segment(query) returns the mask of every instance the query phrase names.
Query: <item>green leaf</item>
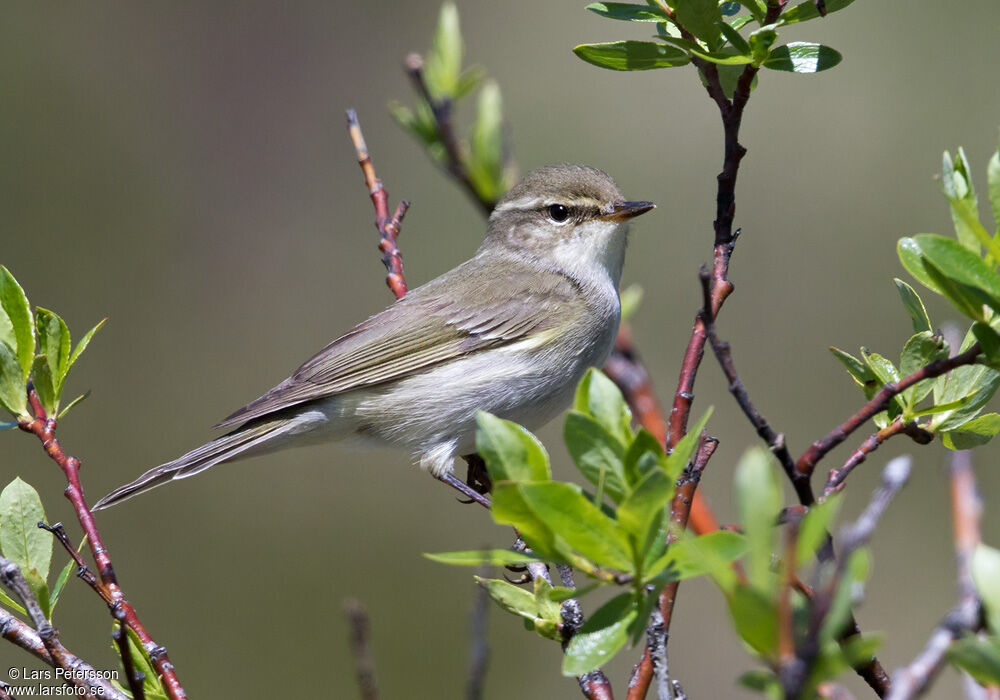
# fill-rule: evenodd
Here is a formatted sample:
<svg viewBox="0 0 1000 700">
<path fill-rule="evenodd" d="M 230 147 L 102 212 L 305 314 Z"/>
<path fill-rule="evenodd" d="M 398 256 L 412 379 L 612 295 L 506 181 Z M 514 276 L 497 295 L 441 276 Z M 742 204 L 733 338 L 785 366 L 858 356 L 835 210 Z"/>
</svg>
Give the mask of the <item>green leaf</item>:
<svg viewBox="0 0 1000 700">
<path fill-rule="evenodd" d="M 909 417 L 914 418 L 936 414 L 954 410 L 963 407 L 971 401 L 975 394 L 974 393 L 969 395 L 948 403 L 942 404 L 936 404 L 924 409 L 912 411 Z"/>
<path fill-rule="evenodd" d="M 36 320 L 39 343 L 39 352 L 45 355 L 52 381 L 56 398 L 60 394 L 63 381 L 69 368 L 69 362 L 71 355 L 71 344 L 70 333 L 63 319 L 51 311 L 38 307 L 36 311 Z"/>
<path fill-rule="evenodd" d="M 23 290 L 14 277 L 5 266 L 0 265 L 0 307 L 4 312 L 0 317 L 6 316 L 5 320 L 0 322 L 0 340 L 14 351 L 23 374 L 22 379 L 26 381 L 31 370 L 35 351 L 35 332 L 34 319 L 27 299 Z"/>
<path fill-rule="evenodd" d="M 969 164 L 963 149 L 960 148 L 954 161 L 946 150 L 943 155 L 942 182 L 945 195 L 948 200 L 957 239 L 966 248 L 978 255 L 980 251 L 979 238 L 972 228 L 979 225 L 978 216 L 978 203 L 970 174 Z"/>
<path fill-rule="evenodd" d="M 567 414 L 564 429 L 564 441 L 575 465 L 586 478 L 597 487 L 599 496 L 605 492 L 618 504 L 630 490 L 626 484 L 623 460 L 625 449 L 621 441 L 607 431 L 605 427 L 592 418 L 576 411 L 571 411 Z"/>
<path fill-rule="evenodd" d="M 476 550 L 439 553 L 425 553 L 424 557 L 433 561 L 450 565 L 467 566 L 513 566 L 542 561 L 539 557 L 533 554 L 502 549 L 493 549 L 491 550 Z"/>
<path fill-rule="evenodd" d="M 42 503 L 36 491 L 20 478 L 16 478 L 0 492 L 0 552 L 20 568 L 47 617 L 49 616 L 47 579 L 52 555 L 52 538 L 49 533 L 39 528 L 37 524 L 46 520 Z"/>
<path fill-rule="evenodd" d="M 839 52 L 825 45 L 801 42 L 793 42 L 783 46 L 777 47 L 771 51 L 769 57 L 762 63 L 763 67 L 775 70 L 799 73 L 816 73 L 833 67 L 841 62 L 842 56 Z"/>
<path fill-rule="evenodd" d="M 630 594 L 622 594 L 613 598 L 595 612 L 572 638 L 566 647 L 562 668 L 563 676 L 579 676 L 594 670 L 609 661 L 624 645 L 628 640 L 628 628 L 636 618 L 637 612 L 634 600 Z"/>
<path fill-rule="evenodd" d="M 630 494 L 621 503 L 617 510 L 616 515 L 619 522 L 632 536 L 636 545 L 634 558 L 637 563 L 642 562 L 653 537 L 657 535 L 659 527 L 655 527 L 663 520 L 658 520 L 657 516 L 661 516 L 673 497 L 675 488 L 675 480 L 670 479 L 662 469 L 654 469 L 647 473 Z"/>
<path fill-rule="evenodd" d="M 745 71 L 745 66 L 735 65 L 717 65 L 716 68 L 719 76 L 720 84 L 727 99 L 733 99 L 736 90 L 740 79 Z M 753 76 L 750 87 L 751 92 L 757 87 L 757 75 Z M 699 69 L 699 76 L 703 85 L 707 85 L 708 83 L 703 73 Z"/>
<path fill-rule="evenodd" d="M 983 307 L 991 304 L 991 300 L 986 293 L 976 288 L 956 281 L 945 274 L 924 256 L 922 263 L 926 273 L 933 281 L 944 297 L 949 301 L 964 315 L 972 319 L 981 321 L 986 319 Z"/>
<path fill-rule="evenodd" d="M 533 622 L 542 619 L 538 601 L 533 593 L 500 579 L 487 579 L 476 576 L 475 581 L 485 589 L 492 599 L 505 610 Z"/>
<path fill-rule="evenodd" d="M 988 302 L 996 309 L 1000 309 L 1000 275 L 984 263 L 979 256 L 963 246 L 956 240 L 935 234 L 918 234 L 914 238 L 925 258 L 950 279 L 982 291 L 988 298 Z"/>
<path fill-rule="evenodd" d="M 1000 150 L 997 150 L 989 160 L 987 169 L 988 195 L 993 216 L 996 227 L 1000 232 Z"/>
<path fill-rule="evenodd" d="M 916 333 L 933 330 L 931 324 L 928 314 L 924 305 L 919 296 L 911 286 L 898 278 L 894 278 L 894 282 L 900 295 L 902 301 L 911 318 L 915 334 Z"/>
<path fill-rule="evenodd" d="M 658 439 L 642 427 L 626 451 L 624 458 L 624 474 L 629 485 L 634 485 L 646 474 L 651 470 L 665 466 L 666 456 L 663 448 Z"/>
<path fill-rule="evenodd" d="M 632 284 L 620 291 L 620 308 L 621 322 L 624 323 L 630 320 L 638 311 L 642 301 L 644 292 L 642 286 L 638 284 Z"/>
<path fill-rule="evenodd" d="M 577 387 L 574 398 L 574 409 L 593 418 L 599 423 L 612 435 L 619 439 L 623 445 L 628 444 L 634 435 L 631 426 L 632 414 L 619 389 L 609 378 L 597 369 L 592 368 L 587 370 Z"/>
<path fill-rule="evenodd" d="M 977 321 L 972 325 L 971 330 L 977 341 L 979 342 L 984 354 L 989 361 L 993 363 L 1000 363 L 1000 336 L 994 328 L 987 323 Z"/>
<path fill-rule="evenodd" d="M 862 355 L 869 367 L 877 378 L 882 384 L 899 381 L 901 376 L 899 371 L 892 362 L 883 356 L 877 353 L 862 349 Z"/>
<path fill-rule="evenodd" d="M 143 689 L 146 700 L 168 700 L 168 697 L 157 672 L 136 633 L 130 628 L 126 627 L 128 648 L 132 661 L 134 670 L 143 676 Z"/>
<path fill-rule="evenodd" d="M 469 174 L 480 197 L 488 201 L 496 201 L 508 190 L 508 184 L 505 178 L 506 161 L 504 150 L 502 104 L 500 89 L 495 81 L 490 80 L 485 83 L 479 95 L 476 121 L 473 126 L 469 142 Z"/>
<path fill-rule="evenodd" d="M 67 582 L 72 572 L 76 567 L 75 561 L 71 560 L 66 563 L 58 576 L 55 583 L 52 588 L 50 599 L 50 614 L 52 613 Z"/>
<path fill-rule="evenodd" d="M 90 397 L 91 391 L 89 390 L 70 401 L 66 406 L 62 408 L 58 415 L 58 419 L 62 419 L 68 412 L 78 404 Z"/>
<path fill-rule="evenodd" d="M 949 449 L 958 450 L 968 449 L 988 443 L 1000 430 L 1000 415 L 993 413 L 987 413 L 972 419 L 964 423 L 959 427 L 941 434 L 942 443 Z"/>
<path fill-rule="evenodd" d="M 52 416 L 57 415 L 58 409 L 58 395 L 54 387 L 54 380 L 51 375 L 49 365 L 44 354 L 36 356 L 32 376 L 33 385 L 44 408 L 47 414 Z"/>
<path fill-rule="evenodd" d="M 940 397 L 936 399 L 936 403 L 946 403 L 972 396 L 967 402 L 954 410 L 937 414 L 932 421 L 932 429 L 942 431 L 950 431 L 963 426 L 980 412 L 1000 386 L 1000 372 L 981 365 L 972 365 L 956 368 L 949 376 Z"/>
<path fill-rule="evenodd" d="M 737 631 L 743 640 L 764 657 L 772 656 L 776 652 L 778 640 L 777 621 L 777 614 L 772 602 L 757 590 L 749 586 L 739 585 L 734 588 L 727 597 L 728 606 Z"/>
<path fill-rule="evenodd" d="M 805 1 L 783 12 L 779 21 L 780 25 L 788 25 L 802 22 L 821 17 L 816 7 L 815 0 L 805 0 Z M 851 4 L 855 0 L 826 0 L 825 7 L 827 14 L 841 10 Z"/>
<path fill-rule="evenodd" d="M 748 547 L 748 578 L 752 586 L 764 593 L 771 591 L 773 581 L 770 566 L 776 528 L 776 523 L 782 504 L 781 490 L 774 473 L 770 454 L 761 448 L 751 448 L 745 452 L 737 466 L 734 480 L 739 517 L 745 533 Z"/>
<path fill-rule="evenodd" d="M 107 318 L 103 319 L 83 336 L 76 346 L 70 358 L 68 367 L 72 367 L 77 360 L 87 348 L 94 336 L 103 326 L 107 322 Z"/>
<path fill-rule="evenodd" d="M 747 550 L 747 542 L 744 536 L 734 532 L 724 531 L 717 531 L 696 537 L 686 536 L 668 546 L 667 552 L 651 566 L 644 579 L 660 578 L 662 571 L 667 573 L 661 578 L 665 582 L 683 580 L 707 574 L 714 574 L 729 567 L 731 563 L 745 554 Z"/>
<path fill-rule="evenodd" d="M 878 381 L 874 374 L 868 366 L 852 355 L 834 346 L 830 346 L 829 349 L 836 359 L 842 364 L 858 386 L 864 390 L 866 398 L 871 398 L 878 389 Z"/>
<path fill-rule="evenodd" d="M 938 294 L 944 294 L 933 279 L 928 275 L 923 263 L 923 254 L 920 247 L 914 239 L 909 237 L 900 238 L 897 244 L 897 253 L 903 268 L 922 284 Z"/>
<path fill-rule="evenodd" d="M 717 0 L 673 0 L 673 5 L 678 23 L 698 38 L 706 42 L 710 49 L 716 48 L 720 40 L 720 30 L 718 25 L 723 19 Z"/>
<path fill-rule="evenodd" d="M 23 615 L 27 615 L 27 610 L 2 590 L 0 590 L 0 604 Z"/>
<path fill-rule="evenodd" d="M 666 37 L 661 36 L 660 39 L 665 42 L 674 45 L 687 51 L 693 55 L 713 63 L 724 65 L 744 65 L 749 64 L 753 61 L 749 56 L 738 53 L 735 49 L 725 49 L 718 51 L 709 51 L 704 49 L 697 42 L 682 38 Z"/>
<path fill-rule="evenodd" d="M 632 71 L 682 66 L 690 62 L 690 55 L 679 49 L 652 42 L 625 41 L 584 44 L 574 47 L 573 51 L 581 59 L 596 66 L 613 70 Z"/>
<path fill-rule="evenodd" d="M 27 390 L 26 381 L 14 351 L 4 343 L 0 343 L 0 403 L 13 414 L 19 417 L 28 415 L 27 402 Z"/>
<path fill-rule="evenodd" d="M 980 544 L 974 550 L 971 562 L 971 574 L 977 591 L 983 603 L 989 625 L 994 635 L 1000 636 L 1000 550 Z"/>
<path fill-rule="evenodd" d="M 823 621 L 820 632 L 820 639 L 824 641 L 836 639 L 843 630 L 849 618 L 852 606 L 855 602 L 855 596 L 860 594 L 861 586 L 868 577 L 870 570 L 870 556 L 867 549 L 862 548 L 854 551 L 850 556 L 826 616 Z"/>
<path fill-rule="evenodd" d="M 669 16 L 660 8 L 656 6 L 614 2 L 597 2 L 589 5 L 585 8 L 603 17 L 618 20 L 640 22 L 669 22 Z"/>
<path fill-rule="evenodd" d="M 524 588 L 499 579 L 487 579 L 476 576 L 476 582 L 488 591 L 491 597 L 504 609 L 519 615 L 530 618 L 538 617 L 538 603 L 533 594 Z"/>
<path fill-rule="evenodd" d="M 796 546 L 796 565 L 800 567 L 806 564 L 815 554 L 825 542 L 831 529 L 831 524 L 840 508 L 842 501 L 842 494 L 833 494 L 825 500 L 810 507 L 800 523 Z"/>
<path fill-rule="evenodd" d="M 523 539 L 534 552 L 549 561 L 557 563 L 572 563 L 567 555 L 571 554 L 570 550 L 534 512 L 525 501 L 519 485 L 508 482 L 495 483 L 492 493 L 491 515 L 498 524 L 511 525 L 517 529 Z"/>
<path fill-rule="evenodd" d="M 769 24 L 761 27 L 750 34 L 749 39 L 749 45 L 754 65 L 759 66 L 768 58 L 772 45 L 777 41 L 778 35 L 774 24 Z"/>
<path fill-rule="evenodd" d="M 979 683 L 985 685 L 1000 685 L 1000 642 L 996 638 L 984 639 L 973 637 L 967 637 L 955 641 L 949 648 L 946 653 L 948 660 L 968 673 Z"/>
<path fill-rule="evenodd" d="M 667 458 L 665 468 L 669 477 L 673 480 L 677 480 L 694 456 L 706 425 L 713 412 L 713 407 L 709 407 L 697 422 L 689 428 L 687 432 Z"/>
<path fill-rule="evenodd" d="M 747 41 L 740 35 L 739 31 L 727 22 L 724 21 L 719 23 L 719 28 L 722 34 L 735 50 L 744 55 L 751 55 L 751 48 Z"/>
<path fill-rule="evenodd" d="M 900 375 L 908 376 L 935 360 L 948 358 L 949 348 L 942 336 L 932 334 L 930 331 L 923 331 L 915 334 L 907 341 L 902 350 L 900 364 Z M 936 379 L 929 379 L 920 382 L 904 391 L 902 397 L 908 408 L 912 409 L 932 391 Z"/>
<path fill-rule="evenodd" d="M 452 2 L 444 2 L 441 7 L 437 27 L 424 66 L 424 73 L 428 90 L 433 99 L 454 99 L 458 86 L 464 49 L 460 28 L 458 11 Z"/>
<path fill-rule="evenodd" d="M 743 673 L 739 678 L 737 682 L 748 689 L 757 691 L 764 694 L 769 698 L 774 698 L 779 699 L 784 697 L 781 683 L 777 676 L 773 673 L 764 669 L 756 669 Z"/>
<path fill-rule="evenodd" d="M 498 418 L 488 413 L 480 411 L 477 415 L 476 443 L 477 451 L 485 462 L 492 481 L 544 481 L 550 479 L 549 459 L 544 447 L 534 435 L 518 424 Z"/>
<path fill-rule="evenodd" d="M 586 498 L 575 484 L 555 482 L 524 484 L 518 487 L 526 503 L 542 522 L 555 532 L 570 546 L 596 564 L 629 572 L 633 570 L 632 556 L 627 534 L 618 523 L 610 518 Z"/>
</svg>

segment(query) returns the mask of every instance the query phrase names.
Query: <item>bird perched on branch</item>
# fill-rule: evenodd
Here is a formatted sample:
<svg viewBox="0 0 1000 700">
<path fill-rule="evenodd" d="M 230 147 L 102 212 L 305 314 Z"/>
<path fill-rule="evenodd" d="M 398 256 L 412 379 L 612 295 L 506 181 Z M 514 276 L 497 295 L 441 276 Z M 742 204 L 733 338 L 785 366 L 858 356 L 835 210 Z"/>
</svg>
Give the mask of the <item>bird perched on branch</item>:
<svg viewBox="0 0 1000 700">
<path fill-rule="evenodd" d="M 474 452 L 476 414 L 480 409 L 535 429 L 570 405 L 575 386 L 588 367 L 602 365 L 612 348 L 620 320 L 619 282 L 631 219 L 655 207 L 650 201 L 626 201 L 613 180 L 601 170 L 562 163 L 530 172 L 497 204 L 489 219 L 486 237 L 473 258 L 420 287 L 336 339 L 275 387 L 216 425 L 228 433 L 148 472 L 106 495 L 94 508 L 104 508 L 167 482 L 191 476 L 222 463 L 291 446 L 326 441 L 399 446 L 411 452 L 424 469 L 475 498 L 453 474 L 453 457 Z"/>
</svg>

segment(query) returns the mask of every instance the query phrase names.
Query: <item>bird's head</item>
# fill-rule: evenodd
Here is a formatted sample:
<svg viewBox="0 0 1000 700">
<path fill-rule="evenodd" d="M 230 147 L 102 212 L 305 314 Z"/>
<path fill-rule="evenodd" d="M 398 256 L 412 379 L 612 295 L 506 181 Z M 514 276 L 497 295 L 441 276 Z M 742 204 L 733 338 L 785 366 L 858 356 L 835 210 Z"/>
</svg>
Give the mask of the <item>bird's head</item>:
<svg viewBox="0 0 1000 700">
<path fill-rule="evenodd" d="M 605 268 L 617 284 L 620 275 L 627 239 L 628 221 L 656 207 L 651 201 L 627 201 L 612 178 L 603 171 L 582 165 L 558 164 L 543 167 L 530 172 L 499 201 L 490 216 L 488 232 L 484 247 L 501 246 L 511 248 L 569 271 L 591 268 L 596 264 Z"/>
</svg>

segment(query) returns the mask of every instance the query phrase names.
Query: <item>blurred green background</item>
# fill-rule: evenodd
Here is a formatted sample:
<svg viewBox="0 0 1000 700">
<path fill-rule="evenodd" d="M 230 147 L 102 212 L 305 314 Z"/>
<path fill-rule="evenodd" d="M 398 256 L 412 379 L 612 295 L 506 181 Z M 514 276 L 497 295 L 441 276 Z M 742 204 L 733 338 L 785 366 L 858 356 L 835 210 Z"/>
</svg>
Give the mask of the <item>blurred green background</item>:
<svg viewBox="0 0 1000 700">
<path fill-rule="evenodd" d="M 343 124 L 343 109 L 356 106 L 380 175 L 393 197 L 413 201 L 401 238 L 408 280 L 414 287 L 472 255 L 485 228 L 479 213 L 387 116 L 386 102 L 411 95 L 401 64 L 406 52 L 426 49 L 436 20 L 438 2 L 9 3 L 0 24 L 0 255 L 36 303 L 57 310 L 78 335 L 104 315 L 111 319 L 72 376 L 67 392 L 95 391 L 60 427 L 63 444 L 82 459 L 90 499 L 211 437 L 208 427 L 285 376 L 316 349 L 391 301 L 377 253 L 372 211 Z M 996 73 L 1000 8 L 995 1 L 868 0 L 828 18 L 785 30 L 783 39 L 824 41 L 845 53 L 843 65 L 814 77 L 764 72 L 745 117 L 742 142 L 749 148 L 738 187 L 737 223 L 744 231 L 730 270 L 736 289 L 719 322 L 756 404 L 797 453 L 858 406 L 862 396 L 826 350 L 830 344 L 897 354 L 910 328 L 890 279 L 904 275 L 893 250 L 900 235 L 951 231 L 947 208 L 935 179 L 942 149 L 965 145 L 981 188 L 1000 120 Z M 355 697 L 341 600 L 358 596 L 370 609 L 380 685 L 385 699 L 461 697 L 466 668 L 471 572 L 430 563 L 420 553 L 510 544 L 511 534 L 391 452 L 353 453 L 324 445 L 220 467 L 98 515 L 125 589 L 156 639 L 166 646 L 191 697 Z M 458 2 L 469 57 L 499 81 L 521 169 L 567 159 L 610 171 L 630 198 L 655 200 L 660 208 L 636 224 L 624 281 L 642 283 L 647 296 L 634 323 L 637 339 L 663 397 L 670 393 L 699 298 L 697 265 L 710 257 L 716 174 L 722 162 L 718 114 L 690 68 L 620 75 L 584 64 L 569 49 L 580 42 L 644 37 L 653 27 L 610 22 L 583 10 L 585 2 Z M 850 479 L 847 514 L 859 511 L 889 455 L 915 453 L 915 476 L 877 531 L 874 574 L 858 618 L 864 630 L 889 632 L 880 660 L 891 670 L 911 658 L 955 598 L 949 509 L 941 445 L 919 448 L 901 439 L 886 445 Z M 734 679 L 753 664 L 731 632 L 721 597 L 709 582 L 682 584 L 670 642 L 671 667 L 692 698 L 744 697 Z M 558 646 L 526 635 L 517 619 L 496 612 L 490 622 L 491 663 L 486 697 L 574 698 L 575 682 L 560 677 Z M 723 440 L 702 485 L 723 520 L 729 522 L 732 464 L 756 437 L 731 399 L 713 359 L 707 357 L 697 385 L 696 413 L 716 405 L 710 431 Z M 56 615 L 66 645 L 101 668 L 113 668 L 107 612 L 85 586 L 73 580 Z M 0 482 L 19 474 L 41 491 L 50 518 L 77 525 L 62 494 L 62 476 L 28 436 L 0 434 Z M 988 540 L 1000 541 L 998 447 L 976 452 Z M 565 476 L 568 462 L 555 423 L 541 433 Z M 607 670 L 620 691 L 636 653 L 627 653 Z M 3 643 L 0 665 L 33 665 L 22 651 Z M 958 678 L 949 671 L 931 696 L 953 697 Z M 957 314 L 933 298 L 930 311 L 936 325 Z"/>
</svg>

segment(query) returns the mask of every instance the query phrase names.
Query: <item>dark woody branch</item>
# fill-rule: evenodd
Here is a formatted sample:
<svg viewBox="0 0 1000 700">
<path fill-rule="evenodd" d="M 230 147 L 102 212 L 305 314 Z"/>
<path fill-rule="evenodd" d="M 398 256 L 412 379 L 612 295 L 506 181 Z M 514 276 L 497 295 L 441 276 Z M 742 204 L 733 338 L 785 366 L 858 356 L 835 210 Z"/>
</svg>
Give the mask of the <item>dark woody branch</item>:
<svg viewBox="0 0 1000 700">
<path fill-rule="evenodd" d="M 68 651 L 61 643 L 58 632 L 46 618 L 22 573 L 14 563 L 0 555 L 0 582 L 19 599 L 35 626 L 34 630 L 0 609 L 0 635 L 33 654 L 37 658 L 63 672 L 65 681 L 85 694 L 97 695 L 115 700 L 129 700 L 127 696 L 102 677 L 94 668 Z"/>
</svg>

